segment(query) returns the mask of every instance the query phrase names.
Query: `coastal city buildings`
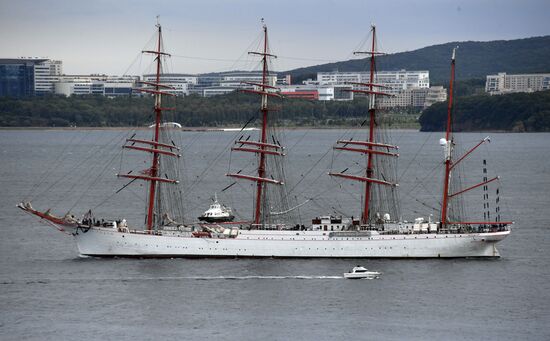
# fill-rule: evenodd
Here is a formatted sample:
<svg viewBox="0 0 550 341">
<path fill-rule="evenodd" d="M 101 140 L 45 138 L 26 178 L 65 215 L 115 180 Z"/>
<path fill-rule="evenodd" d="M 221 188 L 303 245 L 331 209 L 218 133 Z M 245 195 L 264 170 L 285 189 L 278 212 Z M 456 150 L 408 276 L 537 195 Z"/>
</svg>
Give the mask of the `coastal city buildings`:
<svg viewBox="0 0 550 341">
<path fill-rule="evenodd" d="M 382 86 L 383 92 L 394 95 L 390 97 L 383 97 L 379 98 L 379 104 L 381 108 L 410 107 L 423 108 L 427 107 L 436 102 L 446 100 L 446 89 L 442 87 L 434 87 L 430 88 L 429 71 L 415 71 L 399 70 L 397 71 L 378 71 L 375 78 L 375 83 Z M 321 72 L 317 73 L 317 84 L 322 85 L 352 85 L 353 89 L 366 90 L 367 87 L 352 83 L 368 83 L 370 78 L 370 72 Z"/>
<path fill-rule="evenodd" d="M 139 80 L 139 76 L 125 76 L 89 75 L 65 75 L 59 77 L 59 79 L 55 84 L 55 93 L 58 94 L 67 96 L 76 95 L 100 95 L 110 97 L 127 96 L 131 94 L 133 89 Z"/>
<path fill-rule="evenodd" d="M 504 72 L 496 75 L 487 75 L 486 82 L 485 91 L 492 95 L 520 92 L 532 92 L 550 90 L 550 73 L 524 74 L 508 74 Z"/>
<path fill-rule="evenodd" d="M 34 65 L 34 89 L 36 95 L 52 94 L 55 90 L 55 84 L 59 79 L 59 77 L 63 74 L 62 69 L 62 61 L 56 60 L 51 60 L 48 59 Z"/>
<path fill-rule="evenodd" d="M 236 88 L 251 87 L 251 85 L 245 83 L 262 83 L 262 72 L 247 72 L 237 71 L 235 72 L 229 72 L 220 74 L 220 86 Z M 277 83 L 277 74 L 270 72 L 267 76 L 266 83 L 270 86 L 275 86 Z"/>
<path fill-rule="evenodd" d="M 410 88 L 397 92 L 391 97 L 385 97 L 380 98 L 379 106 L 382 108 L 397 108 L 395 107 L 403 108 L 412 107 L 421 109 L 426 108 L 437 102 L 443 102 L 447 100 L 447 90 L 441 86 L 433 86 L 428 88 Z"/>
<path fill-rule="evenodd" d="M 34 65 L 37 61 L 36 60 L 16 59 L 0 59 L 0 96 L 9 96 L 18 97 L 34 95 Z"/>
<path fill-rule="evenodd" d="M 311 100 L 329 101 L 333 100 L 340 101 L 353 100 L 353 93 L 345 90 L 352 90 L 352 85 L 326 85 L 312 84 L 309 81 L 309 84 L 295 85 L 283 85 L 279 86 L 281 95 L 287 98 L 299 98 Z"/>
<path fill-rule="evenodd" d="M 0 59 L 0 96 L 11 96 L 16 97 L 40 95 L 54 92 L 54 84 L 62 73 L 62 62 L 43 58 L 8 58 L 6 59 Z"/>
<path fill-rule="evenodd" d="M 447 101 L 447 89 L 442 86 L 433 86 L 428 89 L 426 94 L 424 98 L 424 108 L 426 108 L 437 102 L 443 102 Z"/>
<path fill-rule="evenodd" d="M 377 71 L 375 78 L 376 83 L 387 87 L 386 92 L 394 94 L 398 93 L 399 91 L 414 88 L 429 88 L 430 84 L 429 79 L 429 71 L 414 71 L 401 70 L 397 71 Z M 370 72 L 341 72 L 336 71 L 332 72 L 317 72 L 317 82 L 320 84 L 324 84 L 341 85 L 351 83 L 368 83 L 370 78 Z M 358 85 L 354 85 L 354 89 L 360 89 L 364 87 Z"/>
<path fill-rule="evenodd" d="M 156 83 L 156 75 L 146 74 L 139 76 L 83 75 L 63 75 L 61 61 L 41 58 L 19 58 L 17 59 L 0 59 L 0 96 L 12 96 L 17 97 L 50 94 L 57 94 L 66 96 L 79 95 L 99 95 L 111 97 L 130 95 L 145 95 L 132 89 L 143 86 L 142 82 Z M 352 83 L 367 83 L 370 76 L 370 72 L 335 72 L 318 72 L 316 80 L 309 79 L 299 84 L 292 84 L 290 75 L 282 75 L 272 72 L 267 76 L 267 84 L 278 87 L 281 94 L 288 98 L 298 98 L 323 101 L 342 101 L 353 100 L 354 94 L 350 89 L 366 89 L 366 87 Z M 436 102 L 445 101 L 447 97 L 446 89 L 440 86 L 430 87 L 429 71 L 418 71 L 399 70 L 395 71 L 379 71 L 376 76 L 376 83 L 381 85 L 384 92 L 392 94 L 391 97 L 378 97 L 380 108 L 403 108 L 412 107 L 420 109 L 427 107 Z M 203 97 L 208 97 L 227 94 L 239 89 L 254 89 L 258 83 L 262 83 L 262 72 L 232 71 L 228 72 L 192 75 L 181 73 L 169 73 L 160 75 L 160 82 L 173 88 L 164 90 L 178 96 L 197 95 Z M 539 87 L 550 86 L 548 80 L 537 80 Z M 528 80 L 529 87 L 535 81 Z M 506 84 L 501 78 L 497 81 Z M 520 81 L 509 81 L 514 84 Z"/>
<path fill-rule="evenodd" d="M 198 82 L 190 88 L 189 94 L 196 94 L 204 97 L 208 97 L 230 93 L 238 89 L 251 89 L 255 86 L 247 83 L 262 83 L 262 73 L 254 71 L 250 72 L 242 71 L 234 71 L 223 73 L 198 75 Z M 267 80 L 267 84 L 274 86 L 278 84 L 277 74 L 273 73 L 269 73 Z"/>
<path fill-rule="evenodd" d="M 177 96 L 182 96 L 189 95 L 189 89 L 194 86 L 198 85 L 198 76 L 194 75 L 175 73 L 165 73 L 160 76 L 160 83 L 171 87 L 174 89 L 164 89 L 163 91 L 171 93 Z M 156 74 L 144 74 L 143 77 L 143 81 L 148 82 L 156 82 Z"/>
</svg>

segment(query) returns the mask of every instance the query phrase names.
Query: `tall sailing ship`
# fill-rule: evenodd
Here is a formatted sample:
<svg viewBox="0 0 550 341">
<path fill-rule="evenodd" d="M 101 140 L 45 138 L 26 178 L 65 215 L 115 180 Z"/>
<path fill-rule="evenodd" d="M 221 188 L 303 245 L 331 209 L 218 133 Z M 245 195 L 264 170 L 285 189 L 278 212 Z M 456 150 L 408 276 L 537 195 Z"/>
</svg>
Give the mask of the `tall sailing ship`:
<svg viewBox="0 0 550 341">
<path fill-rule="evenodd" d="M 351 91 L 369 96 L 368 121 L 368 136 L 365 140 L 344 139 L 336 141 L 335 150 L 364 155 L 366 166 L 364 173 L 330 172 L 331 177 L 362 183 L 364 192 L 361 217 L 357 219 L 327 215 L 315 218 L 309 226 L 294 224 L 288 217 L 296 207 L 291 207 L 286 190 L 282 159 L 285 155 L 285 149 L 271 129 L 269 98 L 280 97 L 277 87 L 269 81 L 269 60 L 276 57 L 269 51 L 267 26 L 263 25 L 263 50 L 250 53 L 260 57 L 262 66 L 262 82 L 246 82 L 250 88 L 243 91 L 258 95 L 261 100 L 260 112 L 261 126 L 258 140 L 241 137 L 235 141 L 232 152 L 252 154 L 257 160 L 257 174 L 245 174 L 240 170 L 226 174 L 237 181 L 251 181 L 255 187 L 253 220 L 246 222 L 228 222 L 212 223 L 204 222 L 184 223 L 182 194 L 178 187 L 180 147 L 171 142 L 168 131 L 163 125 L 163 111 L 171 109 L 164 106 L 164 98 L 171 95 L 168 85 L 161 84 L 162 57 L 170 56 L 162 50 L 162 27 L 157 23 L 158 39 L 155 50 L 143 51 L 156 57 L 156 82 L 144 82 L 140 91 L 152 94 L 155 98 L 153 135 L 151 139 L 128 138 L 123 148 L 151 154 L 151 166 L 139 174 L 123 173 L 119 177 L 147 183 L 148 188 L 145 227 L 130 227 L 125 220 L 116 221 L 95 218 L 90 210 L 80 218 L 72 215 L 57 216 L 33 208 L 29 202 L 19 203 L 18 208 L 75 237 L 80 254 L 93 256 L 182 257 L 370 257 L 399 258 L 474 257 L 500 257 L 495 244 L 509 235 L 511 222 L 501 221 L 499 213 L 493 220 L 487 212 L 483 221 L 461 221 L 450 204 L 462 194 L 479 187 L 487 188 L 488 184 L 496 180 L 484 178 L 481 183 L 461 189 L 454 188 L 452 178 L 454 168 L 488 139 L 483 140 L 457 159 L 453 152 L 456 143 L 452 131 L 452 116 L 455 51 L 451 60 L 451 77 L 446 132 L 440 142 L 444 149 L 444 179 L 440 222 L 418 218 L 411 222 L 399 221 L 397 191 L 398 184 L 390 178 L 392 164 L 398 156 L 397 147 L 383 140 L 384 134 L 377 129 L 379 119 L 376 99 L 389 94 L 384 92 L 384 87 L 376 83 L 376 57 L 380 55 L 376 45 L 376 27 L 372 26 L 372 43 L 370 51 L 364 52 L 370 59 L 370 82 L 356 83 Z"/>
</svg>

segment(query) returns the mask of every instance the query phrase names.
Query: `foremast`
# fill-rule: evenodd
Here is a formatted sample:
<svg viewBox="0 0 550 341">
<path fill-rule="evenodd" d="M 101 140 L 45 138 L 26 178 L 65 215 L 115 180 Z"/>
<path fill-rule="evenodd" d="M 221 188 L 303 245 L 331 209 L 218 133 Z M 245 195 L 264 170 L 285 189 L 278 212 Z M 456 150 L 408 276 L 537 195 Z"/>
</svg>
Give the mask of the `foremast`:
<svg viewBox="0 0 550 341">
<path fill-rule="evenodd" d="M 157 22 L 158 37 L 155 50 L 145 50 L 141 52 L 151 54 L 155 56 L 156 66 L 156 73 L 155 82 L 140 82 L 149 87 L 144 87 L 133 89 L 137 91 L 153 94 L 154 98 L 154 107 L 155 119 L 153 140 L 143 140 L 131 138 L 126 140 L 132 145 L 124 145 L 123 148 L 152 153 L 151 167 L 144 171 L 139 175 L 129 174 L 118 174 L 119 177 L 129 178 L 133 180 L 141 180 L 149 182 L 148 197 L 146 213 L 146 229 L 151 232 L 155 224 L 155 213 L 154 213 L 158 183 L 178 184 L 178 180 L 160 176 L 160 155 L 175 157 L 180 157 L 179 150 L 176 146 L 160 142 L 160 134 L 163 110 L 174 110 L 174 108 L 162 108 L 162 96 L 176 96 L 165 89 L 173 89 L 172 87 L 161 84 L 160 80 L 162 69 L 162 57 L 171 55 L 162 51 L 162 29 L 160 23 Z M 147 147 L 135 146 L 135 144 L 147 145 Z"/>
<path fill-rule="evenodd" d="M 243 83 L 256 87 L 253 89 L 244 89 L 240 91 L 260 95 L 261 99 L 260 114 L 261 112 L 261 129 L 259 142 L 240 140 L 234 142 L 240 146 L 232 147 L 232 151 L 238 151 L 254 153 L 258 155 L 258 171 L 256 176 L 233 173 L 226 174 L 227 176 L 256 182 L 256 191 L 253 222 L 258 225 L 263 223 L 262 218 L 263 214 L 262 209 L 265 198 L 265 190 L 264 186 L 267 184 L 284 185 L 284 181 L 266 177 L 266 155 L 283 156 L 283 147 L 275 143 L 268 143 L 267 139 L 268 119 L 268 114 L 271 109 L 268 105 L 268 97 L 282 97 L 277 93 L 273 91 L 278 89 L 269 83 L 268 77 L 269 73 L 268 66 L 268 58 L 276 58 L 276 56 L 269 53 L 267 25 L 263 24 L 263 48 L 262 52 L 252 51 L 248 54 L 260 56 L 262 61 L 262 83 L 246 82 Z"/>
<path fill-rule="evenodd" d="M 371 210 L 372 202 L 371 200 L 373 185 L 391 186 L 395 187 L 399 184 L 381 179 L 374 178 L 374 156 L 387 157 L 397 157 L 398 154 L 389 150 L 398 150 L 397 146 L 383 143 L 375 140 L 375 133 L 377 122 L 377 115 L 376 96 L 392 96 L 391 94 L 380 91 L 384 86 L 375 83 L 376 56 L 384 54 L 377 51 L 376 40 L 376 26 L 372 24 L 371 29 L 372 37 L 371 50 L 354 52 L 355 55 L 364 54 L 369 55 L 370 61 L 370 68 L 369 83 L 347 83 L 361 87 L 363 89 L 352 89 L 347 91 L 369 95 L 369 135 L 367 141 L 339 140 L 334 149 L 366 154 L 367 158 L 367 164 L 365 176 L 357 176 L 340 173 L 336 173 L 330 172 L 328 175 L 357 181 L 365 183 L 364 194 L 364 205 L 362 209 L 361 220 L 361 225 L 366 225 L 371 223 Z M 348 145 L 361 146 L 365 148 L 356 148 L 348 147 Z"/>
</svg>

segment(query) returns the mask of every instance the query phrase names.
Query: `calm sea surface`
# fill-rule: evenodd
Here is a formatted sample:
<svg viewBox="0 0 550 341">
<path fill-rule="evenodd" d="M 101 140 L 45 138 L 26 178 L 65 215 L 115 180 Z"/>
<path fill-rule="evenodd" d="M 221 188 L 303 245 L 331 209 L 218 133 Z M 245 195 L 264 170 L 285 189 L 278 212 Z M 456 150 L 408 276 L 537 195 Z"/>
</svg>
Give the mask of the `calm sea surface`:
<svg viewBox="0 0 550 341">
<path fill-rule="evenodd" d="M 503 218 L 516 221 L 511 236 L 498 245 L 502 258 L 495 260 L 458 259 L 454 260 L 260 259 L 112 259 L 80 258 L 71 237 L 58 232 L 23 213 L 14 206 L 23 199 L 32 199 L 34 207 L 60 214 L 70 211 L 80 215 L 91 207 L 97 216 L 125 218 L 134 225 L 143 225 L 144 188 L 135 183 L 115 196 L 111 195 L 125 183 L 114 175 L 120 171 L 147 169 L 142 155 L 126 151 L 121 163 L 121 144 L 129 132 L 108 130 L 42 131 L 0 131 L 0 318 L 1 340 L 157 340 L 161 339 L 296 340 L 366 339 L 371 340 L 549 340 L 550 332 L 550 134 L 491 134 L 492 142 L 464 165 L 472 179 L 463 179 L 464 186 L 481 181 L 484 158 L 491 174 L 501 175 L 500 195 Z M 331 180 L 325 173 L 357 167 L 356 156 L 335 154 L 329 148 L 338 138 L 360 137 L 359 131 L 331 130 L 289 130 L 281 136 L 287 146 L 287 182 L 296 204 L 314 198 L 300 208 L 299 219 L 304 224 L 321 214 L 359 215 L 361 187 L 356 184 Z M 222 192 L 232 182 L 223 175 L 229 171 L 252 170 L 246 156 L 223 152 L 239 134 L 231 132 L 177 132 L 173 139 L 183 145 L 186 212 L 191 220 L 206 209 L 214 192 L 244 220 L 251 216 L 253 187 L 243 181 Z M 419 216 L 438 215 L 442 152 L 437 144 L 441 134 L 394 130 L 393 141 L 400 145 L 399 170 L 402 218 L 411 220 Z M 382 273 L 380 279 L 351 281 L 342 279 L 342 273 L 359 264 Z M 466 209 L 479 219 L 481 191 L 468 194 Z M 473 145 L 486 135 L 471 133 L 458 136 L 465 145 Z M 490 191 L 494 203 L 495 186 Z"/>
</svg>

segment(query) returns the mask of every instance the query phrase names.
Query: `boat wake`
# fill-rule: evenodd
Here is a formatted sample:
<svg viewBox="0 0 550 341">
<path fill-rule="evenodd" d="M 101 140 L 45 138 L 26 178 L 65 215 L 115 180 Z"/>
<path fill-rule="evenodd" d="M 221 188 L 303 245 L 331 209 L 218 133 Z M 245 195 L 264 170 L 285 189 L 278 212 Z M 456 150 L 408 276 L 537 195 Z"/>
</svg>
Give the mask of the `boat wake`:
<svg viewBox="0 0 550 341">
<path fill-rule="evenodd" d="M 283 276 L 269 275 L 265 276 L 261 275 L 251 275 L 249 276 L 188 276 L 154 277 L 133 277 L 111 278 L 84 278 L 52 279 L 32 279 L 20 281 L 12 281 L 8 280 L 4 281 L 0 281 L 0 285 L 27 284 L 27 285 L 38 284 L 46 284 L 63 282 L 68 283 L 97 282 L 103 282 L 107 281 L 116 282 L 118 281 L 123 282 L 159 281 L 175 281 L 190 280 L 211 281 L 234 280 L 282 280 L 286 279 L 305 280 L 335 280 L 344 279 L 344 276 L 305 275 L 295 275 Z M 378 279 L 380 276 L 368 276 L 362 279 Z"/>
<path fill-rule="evenodd" d="M 292 276 L 257 276 L 251 275 L 253 276 L 218 276 L 188 277 L 184 279 L 207 280 L 238 280 L 271 279 L 342 279 L 344 276 L 308 276 L 304 275 Z"/>
</svg>

